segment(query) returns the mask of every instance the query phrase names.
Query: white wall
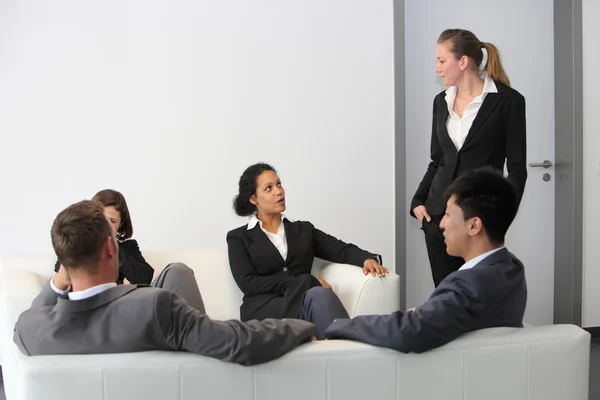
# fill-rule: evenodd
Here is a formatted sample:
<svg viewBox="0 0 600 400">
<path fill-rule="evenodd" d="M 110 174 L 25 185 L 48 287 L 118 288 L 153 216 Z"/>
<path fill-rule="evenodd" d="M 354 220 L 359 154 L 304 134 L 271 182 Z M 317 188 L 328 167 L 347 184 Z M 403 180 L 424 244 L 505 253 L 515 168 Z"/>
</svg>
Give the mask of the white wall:
<svg viewBox="0 0 600 400">
<path fill-rule="evenodd" d="M 237 181 L 245 166 L 258 161 L 268 161 L 278 168 L 287 192 L 289 217 L 308 220 L 327 232 L 381 254 L 388 265 L 394 265 L 393 202 L 393 37 L 392 2 L 367 0 L 291 1 L 266 0 L 204 1 L 39 1 L 0 2 L 0 168 L 3 189 L 0 198 L 0 255 L 51 253 L 49 230 L 55 215 L 68 204 L 92 196 L 98 189 L 113 188 L 124 192 L 132 212 L 136 238 L 145 249 L 225 247 L 225 232 L 245 223 L 232 212 L 231 201 L 237 190 Z"/>
<path fill-rule="evenodd" d="M 406 182 L 407 188 L 406 199 L 408 206 L 427 167 L 431 134 L 432 105 L 435 95 L 445 89 L 435 72 L 435 50 L 438 36 L 446 28 L 460 28 L 472 30 L 479 39 L 497 45 L 513 87 L 525 96 L 527 104 L 527 126 L 528 162 L 554 159 L 554 119 L 547 117 L 554 114 L 553 0 L 505 0 L 500 8 L 497 2 L 465 0 L 455 0 L 450 7 L 446 1 L 405 1 L 406 88 Z M 555 172 L 533 168 L 528 171 L 529 177 L 519 213 L 507 236 L 507 247 L 524 262 L 528 284 L 528 300 L 525 321 L 534 325 L 553 323 L 553 248 L 547 244 L 554 241 L 554 221 L 546 217 L 554 214 L 554 175 L 550 182 L 544 182 L 541 175 L 545 172 Z M 433 288 L 433 284 L 423 234 L 415 220 L 409 217 L 406 228 L 407 244 L 407 307 L 417 306 L 427 299 Z"/>
<path fill-rule="evenodd" d="M 600 27 L 598 23 L 600 16 L 600 3 L 596 0 L 582 0 L 583 65 L 583 240 L 583 290 L 582 321 L 583 327 L 595 327 L 600 326 L 600 265 L 600 251 L 598 230 L 600 225 L 600 211 L 597 206 L 600 202 L 600 143 L 600 131 L 598 123 L 598 111 L 600 104 L 598 97 L 600 90 L 600 78 L 597 71 L 600 60 L 600 55 L 598 51 L 598 39 L 600 35 Z"/>
</svg>

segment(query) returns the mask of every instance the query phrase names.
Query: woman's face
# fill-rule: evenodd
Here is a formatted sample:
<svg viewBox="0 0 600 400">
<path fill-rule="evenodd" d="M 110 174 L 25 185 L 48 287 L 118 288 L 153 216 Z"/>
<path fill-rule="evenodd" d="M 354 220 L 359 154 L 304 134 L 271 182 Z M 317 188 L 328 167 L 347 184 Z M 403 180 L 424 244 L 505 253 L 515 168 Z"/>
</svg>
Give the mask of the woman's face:
<svg viewBox="0 0 600 400">
<path fill-rule="evenodd" d="M 121 224 L 121 216 L 119 211 L 113 206 L 109 206 L 104 208 L 104 214 L 111 225 L 115 231 L 117 233 L 119 229 Z"/>
<path fill-rule="evenodd" d="M 457 60 L 453 53 L 450 50 L 450 42 L 448 41 L 437 45 L 436 58 L 437 56 L 436 67 L 436 71 L 440 76 L 445 86 L 457 86 L 457 84 L 461 79 L 465 70 L 468 65 L 468 57 L 464 56 Z"/>
<path fill-rule="evenodd" d="M 250 202 L 256 206 L 260 215 L 270 215 L 283 213 L 286 209 L 285 200 L 285 191 L 278 176 L 272 171 L 265 171 L 258 176 L 256 181 L 257 185 L 255 194 L 250 197 Z"/>
</svg>

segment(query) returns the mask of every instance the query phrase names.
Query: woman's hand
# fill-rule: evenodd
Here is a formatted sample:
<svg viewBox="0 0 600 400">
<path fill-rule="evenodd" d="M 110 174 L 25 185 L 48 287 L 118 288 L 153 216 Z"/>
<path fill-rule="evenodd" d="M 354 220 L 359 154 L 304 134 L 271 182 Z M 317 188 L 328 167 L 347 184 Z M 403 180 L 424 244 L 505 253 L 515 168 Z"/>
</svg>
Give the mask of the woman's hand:
<svg viewBox="0 0 600 400">
<path fill-rule="evenodd" d="M 368 275 L 369 273 L 373 276 L 382 277 L 385 275 L 389 274 L 389 273 L 388 269 L 379 264 L 375 259 L 367 259 L 364 263 L 363 270 L 362 268 L 363 272 L 364 275 Z"/>
<path fill-rule="evenodd" d="M 427 222 L 431 222 L 431 218 L 430 216 L 427 212 L 426 207 L 423 205 L 419 205 L 413 209 L 413 213 L 416 217 L 418 219 L 419 223 L 422 223 L 422 219 L 425 218 Z"/>
<path fill-rule="evenodd" d="M 319 279 L 319 281 L 322 287 L 325 288 L 332 288 L 330 284 L 326 281 L 323 279 Z"/>
</svg>

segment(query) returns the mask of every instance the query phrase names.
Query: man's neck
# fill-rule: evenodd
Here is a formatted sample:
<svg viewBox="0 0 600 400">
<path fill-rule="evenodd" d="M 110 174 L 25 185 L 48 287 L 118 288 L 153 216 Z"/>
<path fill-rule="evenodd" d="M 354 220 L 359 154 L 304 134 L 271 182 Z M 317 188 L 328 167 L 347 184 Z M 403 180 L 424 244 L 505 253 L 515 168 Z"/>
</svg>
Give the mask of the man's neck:
<svg viewBox="0 0 600 400">
<path fill-rule="evenodd" d="M 498 249 L 504 246 L 504 244 L 492 244 L 486 241 L 486 242 L 479 243 L 475 245 L 469 246 L 468 253 L 463 256 L 463 259 L 467 262 L 481 255 L 496 249 Z"/>
<path fill-rule="evenodd" d="M 83 291 L 99 285 L 110 283 L 114 283 L 116 281 L 107 278 L 95 277 L 80 277 L 76 278 L 72 277 L 71 281 L 72 291 L 77 292 Z"/>
</svg>

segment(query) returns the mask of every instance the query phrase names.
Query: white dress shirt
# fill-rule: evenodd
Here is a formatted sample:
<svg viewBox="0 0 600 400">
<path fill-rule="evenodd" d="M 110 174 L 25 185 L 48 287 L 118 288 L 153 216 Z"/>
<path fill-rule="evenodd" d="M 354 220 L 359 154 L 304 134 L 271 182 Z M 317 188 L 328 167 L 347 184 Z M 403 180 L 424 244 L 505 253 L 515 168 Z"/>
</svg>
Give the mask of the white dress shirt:
<svg viewBox="0 0 600 400">
<path fill-rule="evenodd" d="M 247 226 L 247 230 L 251 230 L 259 223 L 260 228 L 266 235 L 277 249 L 282 256 L 283 260 L 287 259 L 288 248 L 286 236 L 284 222 L 283 224 L 284 219 L 288 219 L 281 213 L 281 223 L 276 234 L 266 231 L 263 227 L 262 221 L 259 220 L 255 214 L 250 219 Z"/>
<path fill-rule="evenodd" d="M 102 284 L 86 289 L 82 291 L 73 292 L 69 292 L 68 296 L 70 300 L 81 300 L 86 299 L 102 292 L 110 288 L 117 286 L 118 285 L 115 282 Z M 54 292 L 60 295 L 64 295 L 64 291 L 57 288 L 54 284 L 53 280 L 54 274 L 50 280 L 50 285 Z"/>
<path fill-rule="evenodd" d="M 462 270 L 470 269 L 489 256 L 500 250 L 504 248 L 505 247 L 502 247 L 489 251 L 474 258 L 462 265 L 459 269 L 459 271 Z"/>
<path fill-rule="evenodd" d="M 447 89 L 445 99 L 447 103 L 449 114 L 446 124 L 447 131 L 457 150 L 461 149 L 476 116 L 487 94 L 492 93 L 497 93 L 497 88 L 493 80 L 486 73 L 484 76 L 484 84 L 482 93 L 474 98 L 472 102 L 465 107 L 462 117 L 459 117 L 453 110 L 457 92 L 457 87 L 453 86 Z"/>
</svg>

